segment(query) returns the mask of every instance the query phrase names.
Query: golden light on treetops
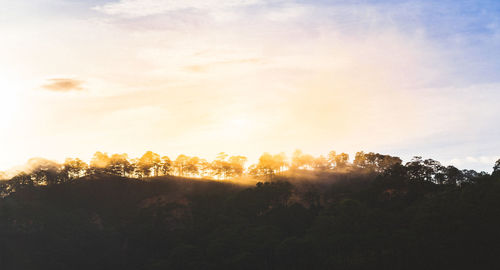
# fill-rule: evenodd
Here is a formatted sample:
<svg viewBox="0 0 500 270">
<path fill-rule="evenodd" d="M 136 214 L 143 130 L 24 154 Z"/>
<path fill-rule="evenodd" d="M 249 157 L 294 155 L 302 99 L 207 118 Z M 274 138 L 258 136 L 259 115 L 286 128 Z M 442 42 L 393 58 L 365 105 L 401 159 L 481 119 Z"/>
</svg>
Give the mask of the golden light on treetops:
<svg viewBox="0 0 500 270">
<path fill-rule="evenodd" d="M 381 172 L 395 165 L 403 163 L 400 158 L 381 154 L 358 152 L 351 163 L 348 154 L 331 151 L 326 155 L 316 156 L 305 154 L 300 150 L 296 150 L 290 158 L 284 153 L 272 154 L 264 152 L 254 164 L 248 164 L 247 157 L 239 155 L 231 156 L 223 152 L 220 153 L 212 160 L 181 154 L 174 158 L 148 151 L 139 158 L 131 158 L 126 154 L 109 154 L 101 152 L 96 152 L 88 163 L 78 158 L 68 158 L 61 164 L 45 159 L 32 159 L 23 167 L 19 167 L 16 171 L 4 172 L 0 175 L 4 178 L 13 177 L 20 174 L 31 174 L 35 179 L 41 174 L 44 178 L 43 183 L 48 182 L 46 173 L 51 173 L 55 178 L 51 181 L 66 181 L 92 175 L 111 175 L 124 177 L 141 178 L 164 176 L 171 175 L 181 177 L 222 180 L 239 179 L 243 176 L 268 179 L 290 172 L 303 171 L 315 171 L 319 172 L 326 171 L 345 172 L 360 169 L 371 169 Z"/>
</svg>

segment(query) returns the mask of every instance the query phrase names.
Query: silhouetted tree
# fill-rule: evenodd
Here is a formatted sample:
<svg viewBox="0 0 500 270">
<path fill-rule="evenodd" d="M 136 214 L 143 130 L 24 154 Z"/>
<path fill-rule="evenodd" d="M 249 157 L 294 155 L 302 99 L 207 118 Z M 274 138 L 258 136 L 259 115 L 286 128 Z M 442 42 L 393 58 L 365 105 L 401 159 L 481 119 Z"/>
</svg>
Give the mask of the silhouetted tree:
<svg viewBox="0 0 500 270">
<path fill-rule="evenodd" d="M 493 168 L 493 173 L 491 174 L 495 175 L 495 176 L 500 174 L 500 159 L 498 160 L 497 160 Z"/>
<path fill-rule="evenodd" d="M 465 180 L 464 173 L 460 170 L 457 168 L 453 166 L 449 166 L 445 168 L 445 179 L 444 183 L 452 185 L 456 185 L 463 182 Z"/>
<path fill-rule="evenodd" d="M 389 155 L 384 155 L 376 153 L 371 152 L 369 153 L 365 153 L 361 151 L 356 153 L 355 158 L 353 162 L 353 165 L 359 168 L 363 168 L 372 170 L 380 173 L 397 164 L 401 164 L 402 160 L 398 157 L 394 157 Z"/>
<path fill-rule="evenodd" d="M 109 166 L 108 164 L 109 169 L 108 171 L 113 174 L 118 176 L 122 176 L 124 177 L 131 174 L 134 170 L 134 169 L 133 165 L 129 162 L 127 154 L 114 154 L 110 157 Z"/>
<path fill-rule="evenodd" d="M 28 174 L 24 172 L 22 172 L 13 177 L 9 182 L 10 182 L 11 188 L 13 191 L 17 191 L 23 188 L 27 188 L 32 187 L 36 184 L 35 183 L 32 179 L 31 175 Z"/>
<path fill-rule="evenodd" d="M 79 159 L 78 158 L 74 159 L 69 158 L 67 159 L 66 159 L 63 165 L 63 172 L 69 180 L 76 179 L 83 176 L 87 173 L 88 167 L 86 163 Z"/>
<path fill-rule="evenodd" d="M 32 159 L 27 163 L 31 163 L 31 177 L 33 181 L 34 181 L 36 185 L 46 185 L 55 184 L 63 182 L 67 179 L 63 173 L 60 173 L 62 166 L 55 162 L 49 160 L 41 159 Z"/>
<path fill-rule="evenodd" d="M 421 157 L 417 156 L 405 165 L 407 167 L 410 180 L 423 181 L 442 183 L 446 180 L 446 168 L 437 161 L 432 159 L 428 159 L 424 160 Z"/>
<path fill-rule="evenodd" d="M 31 173 L 31 177 L 35 184 L 38 185 L 48 185 L 57 184 L 63 182 L 65 178 L 60 174 L 57 168 L 53 168 L 39 167 Z"/>
</svg>

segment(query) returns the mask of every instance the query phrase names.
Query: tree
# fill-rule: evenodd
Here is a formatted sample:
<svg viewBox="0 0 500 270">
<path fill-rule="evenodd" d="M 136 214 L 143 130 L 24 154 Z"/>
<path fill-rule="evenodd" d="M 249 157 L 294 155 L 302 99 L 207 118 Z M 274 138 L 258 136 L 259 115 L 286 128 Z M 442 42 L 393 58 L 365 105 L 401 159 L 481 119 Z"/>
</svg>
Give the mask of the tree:
<svg viewBox="0 0 500 270">
<path fill-rule="evenodd" d="M 368 165 L 366 154 L 362 151 L 355 153 L 355 157 L 353 161 L 353 165 L 359 168 L 366 168 Z M 335 156 L 334 157 L 335 159 Z"/>
<path fill-rule="evenodd" d="M 174 163 L 174 166 L 177 172 L 177 175 L 180 176 L 184 176 L 184 172 L 189 160 L 189 157 L 185 155 L 181 154 L 176 159 Z"/>
<path fill-rule="evenodd" d="M 369 153 L 365 153 L 361 151 L 356 153 L 355 158 L 353 162 L 353 165 L 359 168 L 369 169 L 380 173 L 384 171 L 397 164 L 401 164 L 402 160 L 398 157 L 394 157 L 389 155 L 385 155 L 371 152 Z"/>
<path fill-rule="evenodd" d="M 90 164 L 89 168 L 92 175 L 93 174 L 108 173 L 108 169 L 110 162 L 110 158 L 107 153 L 97 152 L 96 152 L 92 158 Z"/>
<path fill-rule="evenodd" d="M 10 183 L 7 181 L 0 181 L 0 198 L 3 198 L 9 195 L 13 191 L 11 190 L 12 186 L 8 184 Z M 6 178 L 2 178 L 2 180 L 4 179 Z"/>
<path fill-rule="evenodd" d="M 303 166 L 302 162 L 302 158 L 303 154 L 301 150 L 297 149 L 297 151 L 296 149 L 292 155 L 291 169 L 298 169 Z"/>
<path fill-rule="evenodd" d="M 329 169 L 330 166 L 329 165 L 328 159 L 321 155 L 321 156 L 318 157 L 313 159 L 313 165 L 312 167 L 316 170 L 321 170 L 323 171 Z"/>
<path fill-rule="evenodd" d="M 276 169 L 275 170 L 276 173 L 281 173 L 285 171 L 288 167 L 287 157 L 286 156 L 284 152 L 277 154 L 272 157 L 274 165 Z M 311 160 L 314 161 L 314 160 L 315 159 Z"/>
<path fill-rule="evenodd" d="M 424 160 L 419 156 L 415 156 L 411 161 L 406 163 L 405 167 L 406 166 L 408 170 L 408 175 L 410 180 L 425 181 L 434 182 L 440 184 L 444 183 L 446 180 L 446 168 L 437 161 L 432 159 L 428 159 Z"/>
<path fill-rule="evenodd" d="M 228 156 L 225 152 L 220 152 L 217 156 L 215 160 L 212 162 L 211 167 L 213 175 L 214 176 L 219 179 L 226 179 L 230 173 L 231 169 L 231 164 L 226 160 Z"/>
<path fill-rule="evenodd" d="M 81 160 L 77 158 L 75 159 L 70 158 L 66 159 L 63 165 L 63 172 L 65 175 L 68 180 L 76 179 L 85 175 L 88 169 L 88 165 L 84 162 Z"/>
<path fill-rule="evenodd" d="M 349 159 L 349 155 L 345 153 L 341 153 L 341 154 L 335 156 L 335 160 L 336 168 L 343 168 L 347 167 Z"/>
<path fill-rule="evenodd" d="M 465 177 L 463 172 L 457 168 L 453 166 L 449 166 L 445 168 L 445 181 L 444 181 L 446 184 L 455 185 L 464 181 Z"/>
<path fill-rule="evenodd" d="M 172 162 L 168 156 L 163 156 L 161 159 L 161 161 L 160 170 L 163 175 L 170 175 L 171 171 L 172 173 L 173 166 Z"/>
<path fill-rule="evenodd" d="M 264 177 L 269 179 L 273 178 L 275 174 L 283 172 L 287 168 L 288 164 L 286 160 L 286 155 L 283 153 L 272 155 L 268 153 L 261 154 L 261 156 L 257 165 L 250 167 L 250 174 L 259 177 Z"/>
<path fill-rule="evenodd" d="M 198 164 L 199 172 L 200 177 L 203 178 L 210 177 L 212 174 L 212 164 L 205 159 L 200 159 Z"/>
<path fill-rule="evenodd" d="M 243 156 L 232 156 L 229 158 L 230 168 L 230 174 L 232 177 L 237 176 L 241 176 L 243 173 L 244 169 L 244 165 L 247 161 L 247 158 Z"/>
<path fill-rule="evenodd" d="M 378 156 L 382 158 L 378 160 L 377 165 L 377 171 L 379 172 L 383 172 L 392 167 L 396 165 L 400 165 L 403 163 L 402 162 L 401 158 L 388 155 L 380 155 Z"/>
<path fill-rule="evenodd" d="M 156 154 L 151 151 L 147 151 L 138 161 L 136 166 L 140 174 L 141 175 L 147 177 L 151 175 L 158 176 L 160 169 L 161 160 L 160 155 Z"/>
<path fill-rule="evenodd" d="M 500 175 L 500 159 L 498 159 L 495 164 L 493 168 L 493 175 Z"/>
<path fill-rule="evenodd" d="M 109 166 L 109 170 L 112 174 L 124 177 L 130 174 L 134 169 L 131 163 L 129 162 L 127 154 L 113 154 L 110 159 Z"/>
<path fill-rule="evenodd" d="M 311 155 L 307 154 L 304 154 L 301 150 L 297 150 L 293 153 L 292 157 L 292 161 L 291 165 L 292 169 L 313 169 L 314 167 L 315 158 Z"/>
<path fill-rule="evenodd" d="M 35 170 L 31 173 L 31 177 L 33 181 L 34 181 L 36 185 L 50 185 L 59 183 L 64 181 L 65 178 L 61 177 L 61 173 L 60 175 L 58 170 L 55 168 L 46 168 L 40 167 Z"/>
<path fill-rule="evenodd" d="M 463 171 L 462 169 L 463 179 L 464 177 L 463 182 L 466 183 L 473 183 L 478 177 L 485 176 L 481 173 L 485 173 L 483 172 L 480 173 L 474 170 L 470 170 L 464 169 Z"/>
<path fill-rule="evenodd" d="M 61 172 L 62 166 L 56 162 L 44 159 L 39 158 L 35 158 L 28 161 L 28 166 L 30 167 L 32 180 L 34 181 L 36 185 L 49 185 L 58 183 L 62 182 L 66 179 Z"/>
<path fill-rule="evenodd" d="M 17 191 L 22 188 L 31 187 L 33 187 L 35 184 L 30 175 L 24 172 L 22 172 L 13 177 L 10 181 L 12 190 L 15 191 Z"/>
<path fill-rule="evenodd" d="M 327 159 L 329 164 L 329 168 L 332 169 L 336 166 L 336 151 L 330 151 L 327 156 Z"/>
<path fill-rule="evenodd" d="M 200 159 L 197 157 L 189 157 L 186 164 L 185 171 L 189 176 L 195 176 L 199 174 L 198 164 L 199 164 Z"/>
</svg>

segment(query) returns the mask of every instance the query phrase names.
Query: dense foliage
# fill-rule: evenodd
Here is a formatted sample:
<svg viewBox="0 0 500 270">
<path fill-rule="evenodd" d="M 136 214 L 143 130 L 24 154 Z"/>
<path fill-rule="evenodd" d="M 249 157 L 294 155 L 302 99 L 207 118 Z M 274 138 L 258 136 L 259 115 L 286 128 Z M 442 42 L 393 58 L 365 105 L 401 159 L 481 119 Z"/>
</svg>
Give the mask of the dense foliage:
<svg viewBox="0 0 500 270">
<path fill-rule="evenodd" d="M 103 174 L 95 174 L 72 180 L 42 185 L 34 184 L 31 177 L 25 175 L 4 183 L 5 195 L 0 201 L 0 269 L 270 269 L 494 269 L 500 249 L 500 161 L 495 164 L 493 175 L 444 168 L 431 160 L 422 160 L 418 158 L 402 166 L 399 162 L 383 167 L 366 162 L 348 170 L 308 170 L 296 168 L 251 186 L 239 185 L 233 182 L 208 181 L 166 176 L 143 179 L 135 179 Z"/>
</svg>

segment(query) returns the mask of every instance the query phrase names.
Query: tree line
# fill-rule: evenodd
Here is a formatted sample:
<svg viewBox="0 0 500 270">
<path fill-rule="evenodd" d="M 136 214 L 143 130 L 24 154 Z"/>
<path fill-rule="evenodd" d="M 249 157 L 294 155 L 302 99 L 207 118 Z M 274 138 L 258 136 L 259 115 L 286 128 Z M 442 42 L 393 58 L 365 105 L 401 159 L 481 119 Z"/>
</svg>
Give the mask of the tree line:
<svg viewBox="0 0 500 270">
<path fill-rule="evenodd" d="M 0 269 L 117 269 L 122 270 L 135 269 L 267 269 L 271 270 L 310 269 L 497 269 L 500 235 L 500 160 L 495 163 L 491 174 L 444 166 L 434 160 L 417 157 L 404 164 L 399 158 L 381 154 L 358 152 L 352 161 L 346 155 L 330 153 L 324 157 L 313 157 L 298 151 L 289 159 L 281 154 L 263 154 L 258 163 L 243 170 L 243 174 L 254 174 L 263 179 L 253 186 L 236 185 L 228 181 L 198 181 L 194 179 L 174 177 L 123 178 L 123 167 L 107 160 L 113 157 L 100 152 L 89 164 L 71 172 L 76 179 L 58 184 L 37 183 L 34 179 L 49 179 L 66 176 L 67 166 L 46 162 L 44 166 L 59 166 L 57 170 L 41 172 L 36 170 L 0 184 L 14 185 L 14 191 L 0 199 Z M 172 163 L 171 170 L 163 170 L 161 165 L 139 167 L 137 162 L 127 159 L 133 169 L 125 173 L 133 175 L 145 172 L 149 176 L 171 173 L 189 175 L 189 166 Z M 231 157 L 221 155 L 216 161 L 230 162 Z M 158 156 L 146 153 L 143 163 L 153 157 Z M 84 174 L 95 174 L 77 179 Z"/>
<path fill-rule="evenodd" d="M 233 157 L 221 151 L 212 162 L 195 156 L 180 155 L 174 159 L 149 151 L 139 158 L 130 159 L 127 154 L 109 154 L 101 152 L 95 152 L 89 164 L 78 158 L 69 158 L 62 164 L 46 160 L 35 160 L 31 170 L 27 172 L 21 172 L 9 180 L 0 184 L 4 195 L 16 190 L 21 187 L 32 186 L 41 186 L 62 183 L 88 176 L 97 175 L 108 175 L 132 178 L 141 178 L 173 175 L 180 177 L 214 179 L 222 180 L 236 178 L 245 175 L 266 180 L 271 180 L 277 176 L 298 171 L 333 172 L 348 172 L 357 171 L 403 175 L 412 180 L 420 180 L 440 184 L 447 184 L 456 185 L 471 181 L 475 178 L 487 175 L 487 172 L 479 172 L 472 170 L 461 170 L 453 166 L 444 166 L 438 161 L 417 156 L 404 164 L 401 158 L 393 156 L 370 152 L 366 153 L 362 151 L 356 153 L 352 161 L 347 153 L 337 153 L 331 150 L 326 156 L 322 155 L 317 157 L 304 153 L 300 150 L 296 150 L 289 159 L 284 153 L 275 154 L 265 153 L 260 156 L 257 163 L 246 167 L 247 157 L 238 155 Z M 493 173 L 498 173 L 500 169 L 500 159 L 494 164 Z"/>
</svg>

